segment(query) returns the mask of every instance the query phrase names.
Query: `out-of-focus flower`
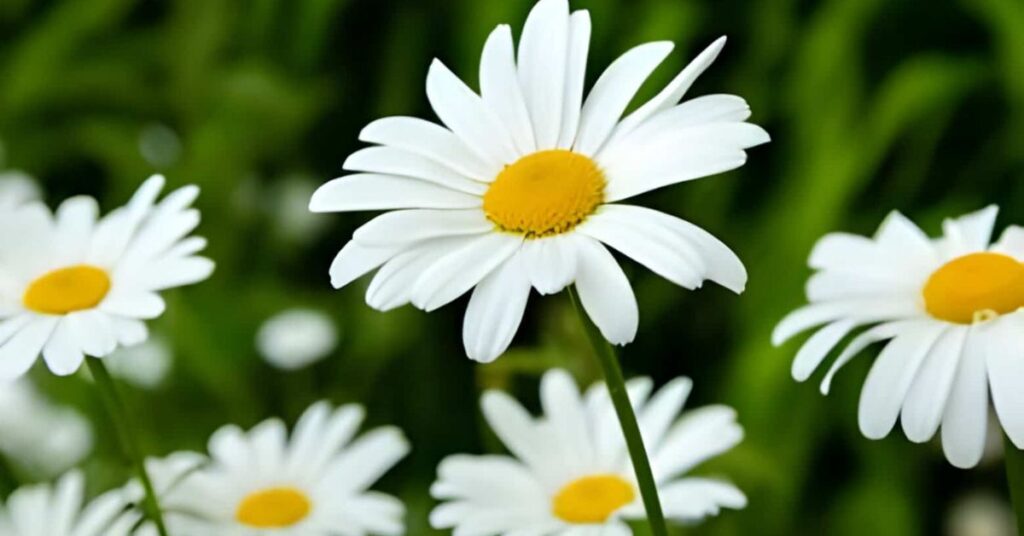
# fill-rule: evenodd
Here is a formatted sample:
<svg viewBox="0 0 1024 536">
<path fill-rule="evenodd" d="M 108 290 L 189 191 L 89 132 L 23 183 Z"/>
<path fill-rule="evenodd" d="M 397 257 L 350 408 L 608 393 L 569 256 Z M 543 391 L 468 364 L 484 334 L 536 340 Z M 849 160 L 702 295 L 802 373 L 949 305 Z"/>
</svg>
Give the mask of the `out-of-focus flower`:
<svg viewBox="0 0 1024 536">
<path fill-rule="evenodd" d="M 483 535 L 514 534 L 577 535 L 582 534 L 632 535 L 624 520 L 646 517 L 617 418 L 605 384 L 596 384 L 582 397 L 570 375 L 558 370 L 545 373 L 540 390 L 544 416 L 535 420 L 512 398 L 500 392 L 485 393 L 482 403 L 485 419 L 515 457 L 455 455 L 443 460 L 431 494 L 446 502 L 431 512 L 431 523 L 436 528 Z M 675 379 L 649 398 L 653 384 L 647 377 L 630 381 L 627 389 L 636 408 L 666 517 L 679 522 L 694 522 L 718 513 L 721 508 L 744 508 L 747 500 L 739 488 L 720 480 L 682 476 L 699 464 L 734 447 L 744 436 L 731 407 L 709 406 L 680 415 L 691 388 L 690 379 Z"/>
<path fill-rule="evenodd" d="M 1015 536 L 1017 532 L 1014 514 L 1009 504 L 996 496 L 988 493 L 976 492 L 961 498 L 954 503 L 947 515 L 945 524 L 947 536 Z"/>
<path fill-rule="evenodd" d="M 36 181 L 29 175 L 19 171 L 4 171 L 0 173 L 0 211 L 12 209 L 30 202 L 39 200 L 41 196 L 41 191 Z"/>
<path fill-rule="evenodd" d="M 176 132 L 164 124 L 154 123 L 144 127 L 140 133 L 138 143 L 140 153 L 147 162 L 159 169 L 163 169 L 172 166 L 179 158 L 182 150 L 181 141 Z"/>
<path fill-rule="evenodd" d="M 724 37 L 707 48 L 657 95 L 623 118 L 625 110 L 646 79 L 674 47 L 670 42 L 647 43 L 631 49 L 609 66 L 583 100 L 591 24 L 587 10 L 571 12 L 567 0 L 542 0 L 531 10 L 515 52 L 510 27 L 498 25 L 483 47 L 480 72 L 481 94 L 475 93 L 438 60 L 431 65 L 427 78 L 427 97 L 444 126 L 416 118 L 392 117 L 373 122 L 362 131 L 360 139 L 380 146 L 359 150 L 346 160 L 344 168 L 358 173 L 328 182 L 313 195 L 309 209 L 318 212 L 389 210 L 356 230 L 330 267 L 332 284 L 338 288 L 379 267 L 366 295 L 369 306 L 385 311 L 409 303 L 430 312 L 473 290 L 464 320 L 463 341 L 469 358 L 489 363 L 506 351 L 519 327 L 532 287 L 542 294 L 553 294 L 574 283 L 587 313 L 610 343 L 631 343 L 638 329 L 638 304 L 628 279 L 606 246 L 610 246 L 676 284 L 692 290 L 708 279 L 740 293 L 748 279 L 743 264 L 729 248 L 698 226 L 664 213 L 620 202 L 659 188 L 741 167 L 746 161 L 745 149 L 770 141 L 764 129 L 746 122 L 751 112 L 742 97 L 715 94 L 679 103 L 686 92 L 724 47 Z"/>
<path fill-rule="evenodd" d="M 0 378 L 15 378 L 25 373 L 41 354 L 50 370 L 59 376 L 76 372 L 86 356 L 106 357 L 118 347 L 139 344 L 149 337 L 144 321 L 162 315 L 165 305 L 159 291 L 200 281 L 212 274 L 213 262 L 197 255 L 206 245 L 205 239 L 187 236 L 199 224 L 199 211 L 189 208 L 199 192 L 196 186 L 185 186 L 156 201 L 165 183 L 163 176 L 153 176 L 144 183 L 128 204 L 99 219 L 96 199 L 82 195 L 65 201 L 53 216 L 43 204 L 31 203 L 0 215 L 0 296 Z"/>
<path fill-rule="evenodd" d="M 0 384 L 0 451 L 17 465 L 33 474 L 48 478 L 62 473 L 75 465 L 89 454 L 93 446 L 93 433 L 89 421 L 75 410 L 54 405 L 42 396 L 28 380 L 23 379 Z"/>
<path fill-rule="evenodd" d="M 212 436 L 209 446 L 211 462 L 188 472 L 182 470 L 186 463 L 162 467 L 150 464 L 157 482 L 180 480 L 160 498 L 165 509 L 176 513 L 168 518 L 174 534 L 230 534 L 236 536 L 331 536 L 337 534 L 398 535 L 404 533 L 404 506 L 397 498 L 367 489 L 409 452 L 409 445 L 400 431 L 392 427 L 377 428 L 353 440 L 363 419 L 363 409 L 354 405 L 334 409 L 323 401 L 310 407 L 299 420 L 289 440 L 284 423 L 276 419 L 266 420 L 247 433 L 236 426 L 224 426 Z"/>
<path fill-rule="evenodd" d="M 266 361 L 273 366 L 285 370 L 293 370 L 302 368 L 322 359 L 335 350 L 338 340 L 338 334 L 334 323 L 328 316 L 318 311 L 307 309 L 290 309 L 277 314 L 264 322 L 257 333 L 256 342 L 257 348 Z"/>
<path fill-rule="evenodd" d="M 157 387 L 163 382 L 172 366 L 172 351 L 166 342 L 161 338 L 152 338 L 140 344 L 119 349 L 103 359 L 112 375 L 136 386 L 147 389 L 153 389 Z"/>
<path fill-rule="evenodd" d="M 79 471 L 73 471 L 63 476 L 54 484 L 41 484 L 23 487 L 16 490 L 0 508 L 0 534 L 7 536 L 126 536 L 131 535 L 140 517 L 136 513 L 124 510 L 128 505 L 126 493 L 120 489 L 110 491 L 90 501 L 85 501 L 85 479 Z"/>
<path fill-rule="evenodd" d="M 821 385 L 826 394 L 834 374 L 867 346 L 878 341 L 888 341 L 875 362 L 862 389 L 859 411 L 860 430 L 867 438 L 878 439 L 887 436 L 899 418 L 909 440 L 920 443 L 930 440 L 940 429 L 944 453 L 952 465 L 963 468 L 974 467 L 983 457 L 986 442 L 990 392 L 1001 426 L 1019 449 L 1024 447 L 1024 312 L 1024 228 L 1011 225 L 994 245 L 990 241 L 998 210 L 995 206 L 955 219 L 945 220 L 943 237 L 934 241 L 903 215 L 894 212 L 885 220 L 874 238 L 838 233 L 823 236 L 810 255 L 810 266 L 818 271 L 806 285 L 810 304 L 790 314 L 776 327 L 772 340 L 778 345 L 798 333 L 823 325 L 802 347 L 793 362 L 793 376 L 805 381 L 838 343 L 859 326 L 871 326 L 853 338 L 834 363 Z"/>
</svg>

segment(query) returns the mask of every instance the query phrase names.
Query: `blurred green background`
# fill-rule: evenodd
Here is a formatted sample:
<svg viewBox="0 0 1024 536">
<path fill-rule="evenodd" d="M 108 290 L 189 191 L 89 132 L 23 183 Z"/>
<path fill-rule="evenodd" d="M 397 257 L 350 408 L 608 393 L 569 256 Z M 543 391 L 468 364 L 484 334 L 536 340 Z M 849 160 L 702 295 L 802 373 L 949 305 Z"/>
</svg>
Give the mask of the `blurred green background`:
<svg viewBox="0 0 1024 536">
<path fill-rule="evenodd" d="M 291 422 L 310 402 L 323 398 L 366 403 L 371 424 L 396 423 L 411 437 L 415 452 L 380 484 L 408 502 L 410 534 L 430 534 L 425 516 L 434 503 L 425 493 L 440 457 L 501 448 L 480 421 L 476 402 L 480 388 L 508 388 L 535 406 L 537 376 L 551 366 L 568 366 L 582 383 L 598 379 L 583 335 L 565 296 L 534 298 L 512 351 L 493 365 L 475 366 L 462 354 L 460 325 L 465 299 L 430 316 L 408 308 L 381 315 L 362 304 L 365 279 L 341 291 L 331 290 L 326 272 L 331 259 L 366 214 L 307 216 L 304 207 L 314 186 L 338 175 L 364 124 L 382 115 L 432 116 L 422 89 L 429 60 L 436 55 L 475 86 L 479 52 L 489 30 L 502 21 L 520 27 L 533 0 L 148 0 L 0 0 L 0 168 L 19 168 L 39 178 L 51 206 L 74 193 L 95 194 L 106 209 L 119 205 L 149 173 L 163 172 L 173 185 L 196 183 L 204 188 L 199 203 L 217 272 L 209 282 L 170 294 L 168 314 L 152 327 L 171 343 L 175 359 L 171 378 L 156 390 L 131 389 L 129 398 L 145 424 L 145 444 L 150 453 L 203 448 L 209 433 L 226 422 L 248 426 L 275 414 Z M 640 334 L 621 354 L 628 375 L 653 375 L 659 383 L 681 374 L 697 382 L 691 404 L 726 403 L 737 407 L 748 437 L 741 446 L 700 470 L 729 477 L 750 495 L 750 507 L 677 532 L 698 535 L 906 535 L 947 533 L 949 512 L 965 495 L 1005 493 L 999 457 L 973 471 L 956 471 L 945 462 L 937 445 L 911 446 L 898 431 L 882 442 L 867 441 L 856 431 L 856 398 L 870 359 L 862 356 L 840 375 L 832 396 L 821 398 L 815 381 L 796 385 L 788 373 L 796 342 L 778 350 L 769 345 L 769 329 L 789 310 L 802 303 L 807 255 L 815 239 L 831 229 L 870 233 L 890 209 L 901 209 L 935 233 L 940 219 L 996 202 L 1003 206 L 999 224 L 1024 221 L 1024 3 L 1019 0 L 903 1 L 863 0 L 574 0 L 572 6 L 591 9 L 594 27 L 589 79 L 625 49 L 647 40 L 672 39 L 677 49 L 640 95 L 649 97 L 715 36 L 728 34 L 729 46 L 690 94 L 742 94 L 774 138 L 739 171 L 646 194 L 642 202 L 694 221 L 730 243 L 750 269 L 748 291 L 739 298 L 718 287 L 689 293 L 624 260 L 641 304 Z M 334 318 L 343 337 L 335 355 L 303 371 L 280 373 L 258 358 L 253 335 L 266 317 L 295 305 L 322 309 Z M 97 448 L 85 465 L 96 488 L 116 485 L 128 477 L 95 393 L 81 377 L 56 378 L 38 369 L 34 379 L 54 400 L 83 409 L 97 427 Z M 0 475 L 2 493 L 33 477 L 7 463 Z"/>
</svg>

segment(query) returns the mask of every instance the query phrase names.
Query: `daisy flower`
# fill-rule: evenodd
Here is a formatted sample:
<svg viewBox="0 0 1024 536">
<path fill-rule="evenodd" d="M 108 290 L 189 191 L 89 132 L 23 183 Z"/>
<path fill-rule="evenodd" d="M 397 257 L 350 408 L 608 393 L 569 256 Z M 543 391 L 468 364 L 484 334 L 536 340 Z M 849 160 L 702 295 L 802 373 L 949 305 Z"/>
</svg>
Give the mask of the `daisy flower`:
<svg viewBox="0 0 1024 536">
<path fill-rule="evenodd" d="M 256 346 L 266 362 L 279 369 L 286 370 L 295 370 L 303 368 L 323 359 L 336 349 L 338 341 L 337 328 L 329 316 L 318 310 L 297 308 L 283 311 L 273 316 L 264 322 L 257 333 Z"/>
<path fill-rule="evenodd" d="M 816 272 L 806 284 L 810 304 L 788 315 L 775 329 L 772 340 L 778 345 L 804 330 L 820 327 L 799 350 L 791 369 L 796 380 L 805 381 L 833 349 L 857 328 L 866 328 L 850 340 L 825 376 L 820 390 L 827 395 L 834 374 L 871 343 L 886 341 L 864 384 L 859 403 L 859 425 L 863 435 L 874 440 L 887 436 L 899 418 L 907 438 L 918 443 L 930 440 L 941 429 L 941 442 L 947 459 L 957 467 L 968 468 L 978 464 L 985 450 L 990 393 L 1000 424 L 1016 446 L 1024 449 L 1024 362 L 1021 358 L 1024 328 L 1024 229 L 1011 225 L 997 242 L 989 244 L 998 210 L 993 206 L 943 223 L 943 237 L 933 240 L 903 215 L 894 212 L 883 223 L 873 239 L 839 232 L 822 237 L 811 253 L 809 263 Z"/>
<path fill-rule="evenodd" d="M 652 99 L 623 117 L 637 90 L 674 47 L 670 42 L 645 43 L 623 54 L 602 73 L 584 101 L 584 83 L 591 27 L 587 10 L 571 12 L 567 0 L 542 0 L 531 10 L 515 51 L 510 26 L 497 26 L 485 43 L 480 64 L 481 93 L 474 92 L 437 59 L 427 73 L 426 94 L 442 125 L 411 117 L 388 117 L 369 124 L 359 139 L 378 145 L 351 154 L 343 167 L 355 173 L 326 183 L 311 197 L 310 210 L 321 212 L 388 210 L 356 230 L 330 267 L 332 283 L 337 289 L 380 267 L 365 294 L 368 305 L 384 311 L 409 303 L 426 311 L 435 310 L 473 289 L 462 333 L 468 357 L 488 362 L 505 352 L 519 326 L 532 287 L 542 294 L 553 294 L 574 283 L 586 311 L 610 343 L 626 344 L 636 336 L 639 310 L 630 284 L 606 244 L 676 284 L 693 290 L 709 279 L 739 293 L 744 288 L 747 273 L 736 255 L 718 240 L 695 225 L 661 212 L 620 202 L 655 189 L 741 167 L 746 159 L 745 149 L 770 140 L 762 128 L 745 122 L 751 111 L 742 97 L 715 94 L 679 103 L 684 94 L 723 49 L 724 37 L 713 43 Z"/>
<path fill-rule="evenodd" d="M 166 307 L 158 291 L 200 281 L 212 274 L 213 262 L 195 255 L 205 247 L 205 239 L 187 236 L 199 224 L 200 212 L 189 207 L 200 191 L 194 185 L 180 188 L 158 202 L 157 198 L 166 181 L 159 175 L 146 180 L 128 204 L 99 219 L 96 199 L 84 196 L 68 199 L 53 216 L 43 204 L 32 203 L 0 215 L 0 313 L 0 380 L 24 375 L 40 354 L 53 374 L 66 375 L 77 371 L 86 356 L 104 357 L 120 346 L 136 345 L 148 338 L 144 320 L 160 316 Z"/>
<path fill-rule="evenodd" d="M 85 458 L 92 451 L 94 440 L 93 429 L 88 419 L 76 410 L 53 403 L 48 399 L 25 377 L 15 381 L 0 383 L 0 451 L 10 462 L 33 475 L 49 478 L 62 474 Z"/>
<path fill-rule="evenodd" d="M 442 462 L 431 494 L 444 502 L 431 513 L 430 523 L 437 529 L 453 528 L 456 534 L 496 535 L 534 534 L 539 536 L 597 534 L 612 536 L 632 534 L 623 520 L 646 517 L 640 494 L 607 390 L 602 383 L 592 387 L 582 397 L 572 378 L 562 370 L 548 371 L 540 383 L 544 417 L 534 419 L 512 398 L 500 392 L 487 392 L 482 399 L 483 416 L 513 455 L 451 456 Z M 732 484 L 707 478 L 682 476 L 700 463 L 732 448 L 742 440 L 743 432 L 732 409 L 724 406 L 705 407 L 679 416 L 692 385 L 688 378 L 675 379 L 651 396 L 652 384 L 646 377 L 630 381 L 627 388 L 638 413 L 666 517 L 681 522 L 694 522 L 718 513 L 721 508 L 742 508 L 747 504 L 744 494 Z"/>
<path fill-rule="evenodd" d="M 0 508 L 0 534 L 11 536 L 129 536 L 139 519 L 138 515 L 126 510 L 128 503 L 124 490 L 119 489 L 108 492 L 88 502 L 84 502 L 85 480 L 80 471 L 72 471 L 59 479 L 54 485 L 42 484 L 18 488 Z"/>
<path fill-rule="evenodd" d="M 352 404 L 334 410 L 324 401 L 310 407 L 299 420 L 290 439 L 282 422 L 276 419 L 266 420 L 247 433 L 235 426 L 223 427 L 212 436 L 209 446 L 211 461 L 186 475 L 160 499 L 172 532 L 234 536 L 332 536 L 338 534 L 398 535 L 403 533 L 404 504 L 392 496 L 367 489 L 409 452 L 409 445 L 400 431 L 392 427 L 377 428 L 353 440 L 363 418 L 363 409 Z M 156 485 L 168 481 L 164 470 L 150 463 Z M 185 462 L 170 470 L 179 474 Z"/>
</svg>

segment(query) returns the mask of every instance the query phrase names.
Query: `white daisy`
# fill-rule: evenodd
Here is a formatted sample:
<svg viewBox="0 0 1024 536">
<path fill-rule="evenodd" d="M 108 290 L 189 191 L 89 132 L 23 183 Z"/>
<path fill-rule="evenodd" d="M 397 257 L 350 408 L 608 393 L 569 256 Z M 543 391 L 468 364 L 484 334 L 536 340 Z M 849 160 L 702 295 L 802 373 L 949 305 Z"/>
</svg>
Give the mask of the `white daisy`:
<svg viewBox="0 0 1024 536">
<path fill-rule="evenodd" d="M 809 304 L 786 317 L 776 328 L 772 338 L 776 345 L 807 329 L 823 326 L 801 348 L 792 366 L 795 379 L 806 380 L 836 345 L 857 328 L 868 327 L 850 340 L 827 374 L 820 389 L 826 394 L 835 373 L 868 345 L 880 341 L 888 341 L 875 362 L 862 389 L 859 411 L 860 430 L 871 440 L 887 436 L 899 418 L 906 436 L 913 442 L 928 442 L 941 427 L 942 444 L 948 461 L 959 468 L 974 467 L 985 451 L 990 391 L 1001 426 L 1019 448 L 1024 448 L 1024 317 L 1024 229 L 1011 225 L 994 245 L 989 243 L 998 210 L 995 206 L 943 223 L 944 236 L 934 241 L 900 213 L 893 213 L 884 221 L 874 239 L 836 232 L 822 238 L 811 253 L 809 265 L 817 271 L 806 285 Z"/>
<path fill-rule="evenodd" d="M 44 484 L 22 487 L 15 491 L 0 508 L 0 534 L 7 536 L 126 536 L 130 534 L 139 519 L 138 515 L 126 509 L 128 505 L 126 494 L 120 489 L 108 492 L 88 502 L 84 502 L 85 480 L 80 472 L 73 471 L 60 478 L 54 485 Z"/>
<path fill-rule="evenodd" d="M 276 419 L 266 420 L 247 433 L 232 425 L 218 430 L 211 438 L 209 448 L 212 461 L 187 475 L 161 498 L 161 505 L 171 514 L 168 519 L 174 533 L 189 536 L 219 535 L 226 536 L 309 536 L 345 534 L 397 535 L 403 533 L 404 506 L 397 498 L 367 489 L 408 452 L 409 446 L 401 432 L 393 427 L 377 428 L 353 440 L 363 418 L 363 408 L 351 405 L 332 410 L 328 403 L 321 402 L 310 407 L 300 419 L 290 439 L 282 422 Z M 165 481 L 158 469 L 156 481 Z"/>
<path fill-rule="evenodd" d="M 441 462 L 438 480 L 430 490 L 436 498 L 446 501 L 431 513 L 431 524 L 438 529 L 454 528 L 455 534 L 494 535 L 627 535 L 632 533 L 623 520 L 646 517 L 623 437 L 605 385 L 593 385 L 583 398 L 569 374 L 557 370 L 546 373 L 541 383 L 541 400 L 545 415 L 535 420 L 512 398 L 500 392 L 487 392 L 482 399 L 484 417 L 513 455 L 453 456 Z M 690 523 L 718 513 L 721 507 L 743 508 L 747 502 L 743 493 L 731 484 L 713 479 L 682 476 L 690 469 L 738 444 L 744 434 L 731 407 L 709 406 L 679 416 L 692 385 L 688 378 L 675 379 L 649 398 L 653 384 L 645 377 L 628 382 L 629 395 L 636 409 L 667 519 Z"/>
<path fill-rule="evenodd" d="M 540 0 L 525 22 L 516 57 L 509 25 L 495 28 L 484 46 L 480 68 L 481 94 L 475 93 L 438 60 L 431 65 L 427 78 L 427 97 L 444 126 L 412 117 L 388 117 L 364 128 L 359 139 L 380 145 L 351 154 L 343 167 L 359 173 L 331 181 L 317 190 L 309 207 L 318 212 L 389 210 L 358 229 L 331 266 L 332 284 L 339 288 L 380 266 L 366 294 L 368 305 L 384 311 L 409 303 L 429 312 L 474 289 L 465 318 L 463 337 L 468 357 L 487 362 L 502 354 L 518 329 L 531 288 L 550 295 L 575 282 L 583 306 L 609 342 L 630 343 L 637 332 L 638 307 L 628 280 L 605 245 L 610 246 L 673 282 L 692 290 L 708 279 L 740 293 L 747 279 L 743 265 L 729 248 L 697 226 L 660 212 L 619 202 L 658 188 L 740 167 L 746 160 L 744 149 L 769 141 L 762 128 L 745 122 L 751 112 L 742 97 L 713 95 L 677 103 L 724 46 L 724 37 L 705 50 L 656 96 L 623 118 L 623 113 L 646 78 L 674 48 L 671 42 L 648 43 L 634 48 L 612 63 L 583 100 L 591 21 L 586 10 L 570 12 L 567 0 Z"/>
<path fill-rule="evenodd" d="M 80 413 L 74 409 L 56 405 L 47 400 L 25 377 L 15 381 L 0 383 L 0 452 L 14 463 L 32 474 L 50 478 L 63 473 L 75 465 L 91 452 L 93 445 L 93 432 L 90 422 Z"/>
<path fill-rule="evenodd" d="M 257 333 L 256 346 L 260 353 L 269 364 L 280 369 L 291 370 L 302 368 L 322 359 L 335 350 L 338 340 L 337 330 L 333 321 L 325 314 L 317 310 L 305 309 L 291 309 L 279 313 L 264 322 Z"/>
<path fill-rule="evenodd" d="M 72 374 L 81 366 L 85 355 L 103 357 L 120 347 L 137 344 L 148 338 L 144 320 L 162 315 L 165 305 L 158 291 L 200 281 L 211 275 L 213 262 L 195 255 L 205 247 L 205 239 L 187 236 L 199 224 L 199 211 L 189 208 L 198 194 L 197 186 L 182 187 L 158 202 L 157 197 L 165 184 L 162 176 L 154 176 L 145 182 L 127 205 L 99 219 L 96 200 L 85 196 L 68 199 L 53 216 L 43 204 L 34 203 L 0 214 L 0 326 L 0 379 L 17 377 L 25 373 L 41 353 L 51 371 L 60 375 Z"/>
</svg>

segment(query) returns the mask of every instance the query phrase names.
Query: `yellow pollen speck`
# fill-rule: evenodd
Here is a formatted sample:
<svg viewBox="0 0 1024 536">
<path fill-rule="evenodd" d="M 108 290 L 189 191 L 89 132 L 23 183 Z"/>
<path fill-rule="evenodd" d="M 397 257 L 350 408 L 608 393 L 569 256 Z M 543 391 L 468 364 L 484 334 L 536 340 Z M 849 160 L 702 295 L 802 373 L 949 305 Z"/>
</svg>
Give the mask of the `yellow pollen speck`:
<svg viewBox="0 0 1024 536">
<path fill-rule="evenodd" d="M 570 523 L 587 524 L 605 522 L 614 512 L 633 502 L 636 496 L 632 485 L 617 475 L 594 475 L 577 479 L 564 486 L 553 499 L 553 514 L 562 520 Z"/>
<path fill-rule="evenodd" d="M 986 252 L 966 255 L 948 262 L 933 273 L 924 286 L 923 295 L 926 309 L 933 317 L 955 323 L 966 324 L 991 320 L 999 315 L 1013 312 L 1024 306 L 1024 265 L 1007 255 Z"/>
<path fill-rule="evenodd" d="M 292 526 L 306 518 L 312 509 L 312 503 L 302 491 L 289 487 L 275 487 L 254 492 L 246 496 L 240 503 L 236 512 L 236 518 L 239 523 L 253 527 L 268 528 L 280 528 Z"/>
<path fill-rule="evenodd" d="M 524 234 L 528 238 L 542 237 L 568 232 L 595 211 L 604 202 L 605 177 L 593 160 L 583 155 L 565 150 L 545 150 L 528 155 L 505 167 L 490 186 L 483 199 L 483 209 L 488 218 L 504 231 Z"/>
<path fill-rule="evenodd" d="M 107 294 L 111 286 L 110 278 L 105 271 L 97 267 L 86 265 L 76 265 L 51 271 L 33 281 L 28 287 L 23 296 L 23 303 L 26 308 L 39 313 L 60 315 L 96 307 Z"/>
</svg>

